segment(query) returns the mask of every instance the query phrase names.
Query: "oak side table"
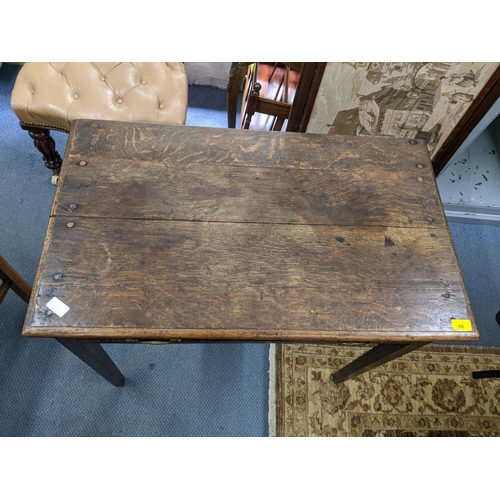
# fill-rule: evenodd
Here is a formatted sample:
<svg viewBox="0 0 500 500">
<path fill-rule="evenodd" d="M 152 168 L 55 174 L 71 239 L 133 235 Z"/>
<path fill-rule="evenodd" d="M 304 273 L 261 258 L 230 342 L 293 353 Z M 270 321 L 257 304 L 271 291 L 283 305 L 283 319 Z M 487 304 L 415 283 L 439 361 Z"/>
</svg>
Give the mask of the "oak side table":
<svg viewBox="0 0 500 500">
<path fill-rule="evenodd" d="M 331 376 L 338 383 L 433 341 L 475 341 L 479 337 L 424 142 L 417 140 L 254 131 L 87 120 L 77 120 L 71 131 L 23 331 L 25 337 L 54 337 L 113 384 L 122 386 L 125 379 L 99 343 L 149 341 L 180 342 L 217 341 L 272 342 L 374 342 L 375 348 Z"/>
</svg>

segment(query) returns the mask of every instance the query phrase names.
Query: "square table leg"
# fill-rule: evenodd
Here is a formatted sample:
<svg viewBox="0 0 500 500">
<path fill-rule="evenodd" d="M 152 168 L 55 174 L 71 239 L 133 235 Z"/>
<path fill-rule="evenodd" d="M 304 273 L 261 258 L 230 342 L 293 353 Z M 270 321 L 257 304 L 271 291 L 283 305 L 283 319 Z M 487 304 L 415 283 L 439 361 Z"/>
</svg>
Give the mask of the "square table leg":
<svg viewBox="0 0 500 500">
<path fill-rule="evenodd" d="M 60 343 L 68 349 L 112 384 L 119 387 L 124 386 L 125 378 L 99 343 L 95 342 L 83 342 L 77 339 L 69 338 L 56 338 Z"/>
<path fill-rule="evenodd" d="M 394 344 L 379 344 L 361 356 L 331 375 L 331 380 L 337 383 L 343 382 L 351 378 L 399 357 L 430 343 L 431 342 L 412 342 L 414 343 Z"/>
</svg>

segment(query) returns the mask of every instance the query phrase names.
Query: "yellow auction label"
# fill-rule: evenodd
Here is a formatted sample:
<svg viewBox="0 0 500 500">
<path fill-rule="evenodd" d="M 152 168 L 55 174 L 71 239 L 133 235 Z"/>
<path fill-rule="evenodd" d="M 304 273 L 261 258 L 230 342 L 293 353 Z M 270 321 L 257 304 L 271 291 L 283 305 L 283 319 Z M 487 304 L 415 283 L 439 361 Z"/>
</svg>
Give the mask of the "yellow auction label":
<svg viewBox="0 0 500 500">
<path fill-rule="evenodd" d="M 452 319 L 451 321 L 453 329 L 455 330 L 464 331 L 472 331 L 472 325 L 470 320 L 462 319 Z"/>
</svg>

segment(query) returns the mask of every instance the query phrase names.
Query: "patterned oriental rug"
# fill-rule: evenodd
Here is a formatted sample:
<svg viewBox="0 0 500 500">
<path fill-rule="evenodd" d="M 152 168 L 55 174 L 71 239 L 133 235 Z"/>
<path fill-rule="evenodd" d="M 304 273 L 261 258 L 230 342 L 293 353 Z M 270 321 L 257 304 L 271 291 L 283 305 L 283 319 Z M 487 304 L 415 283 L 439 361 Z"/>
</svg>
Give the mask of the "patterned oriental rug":
<svg viewBox="0 0 500 500">
<path fill-rule="evenodd" d="M 276 344 L 272 354 L 271 365 L 270 417 L 270 436 L 409 436 L 500 436 L 500 378 L 472 379 L 472 371 L 498 370 L 500 366 L 500 348 L 441 346 L 427 346 L 338 385 L 330 380 L 330 374 L 370 349 L 368 345 L 347 345 Z"/>
</svg>

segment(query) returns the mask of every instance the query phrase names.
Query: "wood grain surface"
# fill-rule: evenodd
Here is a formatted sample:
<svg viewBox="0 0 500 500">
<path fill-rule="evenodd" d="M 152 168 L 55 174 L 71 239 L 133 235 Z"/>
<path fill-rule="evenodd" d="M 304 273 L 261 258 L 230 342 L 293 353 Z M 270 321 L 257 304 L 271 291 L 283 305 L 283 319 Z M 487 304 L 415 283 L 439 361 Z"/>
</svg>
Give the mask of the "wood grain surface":
<svg viewBox="0 0 500 500">
<path fill-rule="evenodd" d="M 38 274 L 35 282 L 37 299 L 30 304 L 23 334 L 29 336 L 163 339 L 308 341 L 335 340 L 396 342 L 446 340 L 476 340 L 478 335 L 424 143 L 397 139 L 264 132 L 91 121 L 78 121 L 70 136 Z M 71 308 L 62 318 L 47 312 L 46 303 L 56 296 Z M 454 331 L 451 318 L 471 320 L 472 331 Z"/>
<path fill-rule="evenodd" d="M 435 189 L 431 167 L 419 169 L 416 165 L 407 163 L 399 166 L 383 164 L 366 164 L 340 165 L 333 169 L 308 169 L 214 165 L 207 163 L 189 163 L 180 167 L 178 163 L 162 163 L 149 161 L 106 159 L 98 158 L 91 165 L 77 166 L 67 172 L 64 181 L 64 188 L 56 208 L 56 215 L 74 214 L 80 216 L 202 221 L 235 222 L 262 222 L 292 224 L 366 225 L 408 227 L 444 227 L 444 218 L 437 199 L 428 194 Z"/>
<path fill-rule="evenodd" d="M 232 165 L 319 169 L 334 168 L 341 165 L 377 164 L 393 165 L 395 169 L 401 168 L 401 163 L 412 164 L 422 163 L 430 167 L 430 161 L 423 141 L 380 137 L 336 136 L 330 138 L 325 134 L 311 134 L 258 131 L 244 131 L 233 129 L 220 129 L 200 127 L 173 126 L 154 124 L 137 124 L 124 122 L 76 120 L 74 132 L 69 139 L 65 161 L 76 164 L 80 155 L 88 158 L 91 169 L 95 159 L 110 158 L 168 162 L 181 164 L 200 163 L 218 165 Z"/>
</svg>

